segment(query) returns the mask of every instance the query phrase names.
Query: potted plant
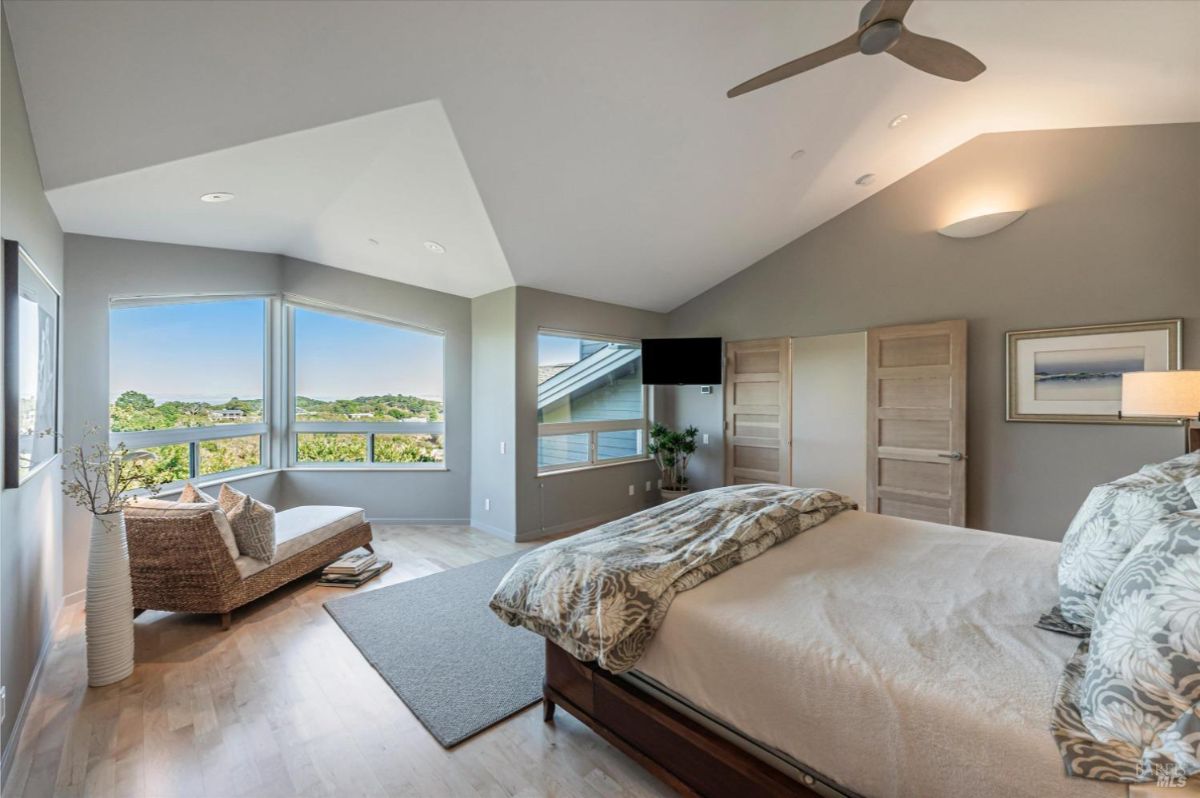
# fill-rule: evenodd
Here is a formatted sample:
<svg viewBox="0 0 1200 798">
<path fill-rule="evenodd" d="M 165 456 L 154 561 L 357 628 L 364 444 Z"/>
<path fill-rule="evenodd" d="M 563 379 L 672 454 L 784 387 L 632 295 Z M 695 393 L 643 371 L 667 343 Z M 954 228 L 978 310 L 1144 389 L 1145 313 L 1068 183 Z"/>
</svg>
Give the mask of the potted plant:
<svg viewBox="0 0 1200 798">
<path fill-rule="evenodd" d="M 153 468 L 154 455 L 145 451 L 130 451 L 122 444 L 112 447 L 98 427 L 90 426 L 85 430 L 82 443 L 68 450 L 67 477 L 63 482 L 64 494 L 92 515 L 86 591 L 86 642 L 89 686 L 102 686 L 120 681 L 132 673 L 134 660 L 133 612 L 129 562 L 123 510 L 135 499 L 134 490 L 143 490 L 149 495 L 155 495 L 170 476 Z"/>
<path fill-rule="evenodd" d="M 650 431 L 648 451 L 655 459 L 661 474 L 661 485 L 660 492 L 664 500 L 670 500 L 686 495 L 690 490 L 687 486 L 686 470 L 689 458 L 696 450 L 695 440 L 699 430 L 691 425 L 681 432 L 675 431 L 659 423 L 654 423 Z"/>
</svg>

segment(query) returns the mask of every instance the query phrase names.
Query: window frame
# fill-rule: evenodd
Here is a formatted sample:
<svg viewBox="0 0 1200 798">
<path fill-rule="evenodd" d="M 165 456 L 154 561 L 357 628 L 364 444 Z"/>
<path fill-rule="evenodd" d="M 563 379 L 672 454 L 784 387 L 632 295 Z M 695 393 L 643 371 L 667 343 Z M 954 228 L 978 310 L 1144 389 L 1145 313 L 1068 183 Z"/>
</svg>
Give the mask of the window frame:
<svg viewBox="0 0 1200 798">
<path fill-rule="evenodd" d="M 189 475 L 183 479 L 164 484 L 162 488 L 168 492 L 190 481 L 221 480 L 271 470 L 275 461 L 271 444 L 274 412 L 273 345 L 279 295 L 271 293 L 250 292 L 246 293 L 202 293 L 178 295 L 140 295 L 109 298 L 109 320 L 114 310 L 175 305 L 257 300 L 263 301 L 263 318 L 262 421 L 257 423 L 228 424 L 136 431 L 112 431 L 111 399 L 107 400 L 107 421 L 109 446 L 115 447 L 122 444 L 133 450 L 169 445 L 187 445 L 189 453 Z M 203 441 L 255 436 L 259 437 L 259 465 L 201 475 L 199 471 L 200 457 L 198 444 Z M 112 357 L 111 324 L 108 335 L 108 357 Z"/>
<path fill-rule="evenodd" d="M 447 471 L 450 465 L 447 429 L 449 425 L 446 389 L 447 359 L 447 334 L 442 330 L 292 294 L 282 295 L 283 340 L 286 368 L 283 415 L 284 445 L 287 468 L 297 470 L 328 470 Z M 442 342 L 442 420 L 438 422 L 296 422 L 296 364 L 295 309 L 300 309 L 337 316 L 356 321 L 378 324 L 440 337 Z M 397 434 L 437 434 L 443 438 L 443 460 L 439 463 L 391 463 L 374 461 L 374 439 L 376 435 L 393 435 Z M 366 435 L 365 459 L 361 462 L 311 462 L 298 460 L 298 435 L 307 433 L 341 433 Z"/>
<path fill-rule="evenodd" d="M 651 411 L 653 394 L 650 386 L 642 384 L 642 414 L 639 418 L 604 420 L 537 423 L 537 438 L 588 433 L 588 460 L 547 466 L 536 464 L 536 471 L 538 478 L 559 473 L 606 467 L 629 463 L 646 462 L 651 459 L 648 448 L 650 427 L 653 420 Z M 642 453 L 625 457 L 598 459 L 598 434 L 604 432 L 618 432 L 637 431 L 641 433 Z M 564 330 L 539 326 L 537 332 L 539 338 L 543 335 L 634 345 L 641 351 L 641 340 L 611 335 Z"/>
</svg>

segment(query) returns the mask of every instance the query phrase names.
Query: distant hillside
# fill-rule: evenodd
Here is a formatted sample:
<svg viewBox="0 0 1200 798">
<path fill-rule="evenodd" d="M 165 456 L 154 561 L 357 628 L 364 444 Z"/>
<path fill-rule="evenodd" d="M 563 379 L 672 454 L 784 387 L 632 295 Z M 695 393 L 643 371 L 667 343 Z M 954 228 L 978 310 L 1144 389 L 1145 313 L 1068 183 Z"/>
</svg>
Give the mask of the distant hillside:
<svg viewBox="0 0 1200 798">
<path fill-rule="evenodd" d="M 110 406 L 111 427 L 113 431 L 133 431 L 237 423 L 261 423 L 263 416 L 262 399 L 242 399 L 235 397 L 222 403 L 170 401 L 159 403 L 146 394 L 136 391 L 125 391 Z M 297 418 L 304 421 L 376 421 L 389 422 L 410 420 L 437 421 L 442 420 L 443 406 L 441 402 L 407 395 L 391 394 L 375 396 L 361 396 L 351 399 L 321 400 L 301 396 L 296 398 Z"/>
</svg>

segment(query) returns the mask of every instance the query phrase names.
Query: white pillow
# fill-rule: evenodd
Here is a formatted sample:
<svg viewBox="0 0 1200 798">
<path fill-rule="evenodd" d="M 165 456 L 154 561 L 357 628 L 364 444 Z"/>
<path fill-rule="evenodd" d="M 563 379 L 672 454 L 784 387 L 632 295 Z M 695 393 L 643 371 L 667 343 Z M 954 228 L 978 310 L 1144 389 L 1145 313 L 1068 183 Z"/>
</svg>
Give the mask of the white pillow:
<svg viewBox="0 0 1200 798">
<path fill-rule="evenodd" d="M 1200 452 L 1191 452 L 1161 463 L 1145 465 L 1139 470 L 1138 474 L 1152 478 L 1179 481 L 1192 477 L 1200 477 Z"/>
</svg>

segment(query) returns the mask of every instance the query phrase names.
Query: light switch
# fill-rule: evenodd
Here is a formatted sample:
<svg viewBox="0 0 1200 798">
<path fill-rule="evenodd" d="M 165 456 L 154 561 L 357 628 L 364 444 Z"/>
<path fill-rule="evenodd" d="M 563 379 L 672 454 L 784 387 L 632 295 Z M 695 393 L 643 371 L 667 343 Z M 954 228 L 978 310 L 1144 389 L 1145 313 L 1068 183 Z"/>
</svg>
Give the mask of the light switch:
<svg viewBox="0 0 1200 798">
<path fill-rule="evenodd" d="M 702 436 L 702 444 L 707 445 L 709 444 L 709 434 L 705 433 Z"/>
<path fill-rule="evenodd" d="M 490 498 L 485 498 L 484 501 L 484 510 L 486 511 L 490 511 Z"/>
<path fill-rule="evenodd" d="M 501 455 L 506 455 L 506 441 L 501 441 L 499 445 Z"/>
<path fill-rule="evenodd" d="M 632 496 L 635 495 L 635 486 L 631 484 L 628 487 L 628 495 Z"/>
</svg>

